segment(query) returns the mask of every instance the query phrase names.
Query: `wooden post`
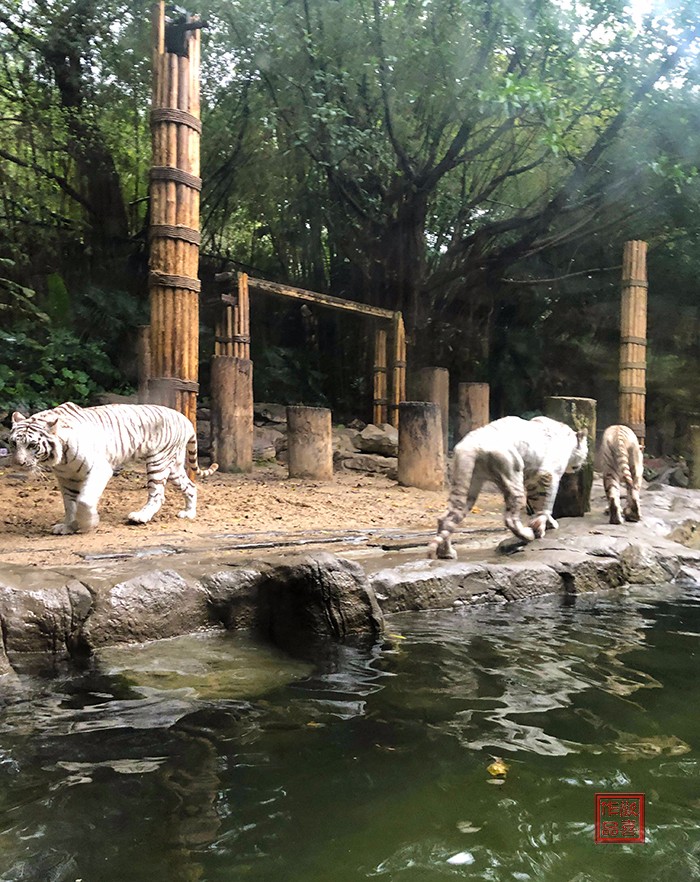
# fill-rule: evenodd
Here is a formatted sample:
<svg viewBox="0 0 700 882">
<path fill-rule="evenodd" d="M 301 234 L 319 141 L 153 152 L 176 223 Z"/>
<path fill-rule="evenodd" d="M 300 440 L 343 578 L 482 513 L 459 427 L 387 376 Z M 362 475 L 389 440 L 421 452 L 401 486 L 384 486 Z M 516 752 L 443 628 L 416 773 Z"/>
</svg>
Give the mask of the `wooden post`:
<svg viewBox="0 0 700 882">
<path fill-rule="evenodd" d="M 184 32 L 182 43 L 184 54 L 168 51 L 164 1 L 160 0 L 153 6 L 152 25 L 153 82 L 151 120 L 153 158 L 150 176 L 150 240 L 149 283 L 151 310 L 151 378 L 149 382 L 149 398 L 152 402 L 166 404 L 182 412 L 195 424 L 198 386 L 199 296 L 201 284 L 198 278 L 199 244 L 199 195 L 201 188 L 199 149 L 201 128 L 199 102 L 200 23 L 190 16 L 191 29 Z"/>
<path fill-rule="evenodd" d="M 458 403 L 456 443 L 471 431 L 487 424 L 490 420 L 489 405 L 490 388 L 488 383 L 465 382 L 458 384 Z"/>
<path fill-rule="evenodd" d="M 389 421 L 395 428 L 399 426 L 399 405 L 406 399 L 406 345 L 404 324 L 401 312 L 395 312 L 392 322 L 392 382 Z"/>
<path fill-rule="evenodd" d="M 438 405 L 440 409 L 443 441 L 443 452 L 447 455 L 448 447 L 449 411 L 449 372 L 446 368 L 436 367 L 424 367 L 412 373 L 409 379 L 409 396 L 412 401 L 423 401 L 432 402 Z"/>
<path fill-rule="evenodd" d="M 151 360 L 150 337 L 151 332 L 149 325 L 138 326 L 137 352 L 138 399 L 140 403 L 148 403 L 149 399 L 149 384 L 151 377 Z"/>
<path fill-rule="evenodd" d="M 690 487 L 696 489 L 700 489 L 700 425 L 690 425 L 690 432 L 691 456 L 692 458 L 690 476 Z"/>
<path fill-rule="evenodd" d="M 290 478 L 306 478 L 320 480 L 331 480 L 333 476 L 333 461 L 331 411 L 325 408 L 298 406 L 287 406 L 288 445 L 288 473 Z"/>
<path fill-rule="evenodd" d="M 439 490 L 444 487 L 445 463 L 442 440 L 441 411 L 439 405 L 432 402 L 401 402 L 398 408 L 399 416 L 398 481 L 401 485 L 430 490 Z"/>
<path fill-rule="evenodd" d="M 211 363 L 212 421 L 212 457 L 223 471 L 246 472 L 252 470 L 253 450 L 253 366 L 250 360 L 250 343 L 247 275 L 225 272 L 216 275 L 215 280 L 219 288 L 222 305 L 221 316 L 216 326 L 215 353 Z"/>
<path fill-rule="evenodd" d="M 387 422 L 387 407 L 388 403 L 387 392 L 387 330 L 379 327 L 375 329 L 374 346 L 374 378 L 373 387 L 374 391 L 373 404 L 373 423 L 378 426 Z"/>
<path fill-rule="evenodd" d="M 545 399 L 545 415 L 566 424 L 575 431 L 586 430 L 588 435 L 588 456 L 584 466 L 577 474 L 565 474 L 561 481 L 553 512 L 553 517 L 582 517 L 590 508 L 590 497 L 593 480 L 593 466 L 595 451 L 596 429 L 596 400 L 588 398 L 554 396 Z"/>
<path fill-rule="evenodd" d="M 639 240 L 625 242 L 623 258 L 621 309 L 621 329 L 619 412 L 619 422 L 632 428 L 643 447 L 645 440 L 646 351 L 647 343 L 647 296 L 648 288 L 646 264 L 647 243 Z"/>
<path fill-rule="evenodd" d="M 248 472 L 252 470 L 253 456 L 253 383 L 252 362 L 247 359 L 218 354 L 211 359 L 211 416 L 212 460 L 218 462 L 220 470 L 228 472 Z"/>
</svg>

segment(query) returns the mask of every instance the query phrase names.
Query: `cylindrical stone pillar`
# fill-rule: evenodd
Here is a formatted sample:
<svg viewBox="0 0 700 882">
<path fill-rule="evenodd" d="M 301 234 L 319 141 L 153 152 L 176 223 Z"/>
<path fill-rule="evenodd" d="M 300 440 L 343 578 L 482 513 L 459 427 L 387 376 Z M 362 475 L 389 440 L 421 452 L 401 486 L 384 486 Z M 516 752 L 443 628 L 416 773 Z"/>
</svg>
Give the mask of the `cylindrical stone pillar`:
<svg viewBox="0 0 700 882">
<path fill-rule="evenodd" d="M 432 402 L 411 402 L 401 402 L 399 409 L 398 480 L 401 485 L 430 490 L 439 490 L 444 487 L 445 469 L 441 412 L 440 406 Z"/>
<path fill-rule="evenodd" d="M 700 489 L 700 425 L 690 425 L 690 439 L 692 462 L 690 476 L 690 487 L 696 489 Z"/>
<path fill-rule="evenodd" d="M 288 474 L 290 478 L 307 478 L 321 480 L 331 480 L 333 476 L 332 430 L 331 411 L 326 408 L 299 406 L 288 406 L 286 410 L 288 431 Z"/>
<path fill-rule="evenodd" d="M 410 374 L 409 393 L 412 402 L 431 402 L 439 405 L 441 417 L 443 445 L 443 452 L 447 454 L 449 439 L 448 433 L 449 427 L 449 372 L 446 368 L 434 367 L 424 367 Z"/>
<path fill-rule="evenodd" d="M 566 474 L 562 477 L 553 512 L 553 517 L 582 517 L 590 508 L 590 498 L 593 479 L 593 467 L 596 437 L 596 400 L 588 398 L 554 396 L 545 399 L 545 415 L 564 423 L 577 432 L 586 429 L 588 436 L 588 456 L 584 466 L 577 474 Z"/>
<path fill-rule="evenodd" d="M 252 361 L 231 356 L 217 355 L 211 359 L 211 418 L 212 460 L 218 462 L 220 470 L 227 472 L 249 472 L 252 468 L 253 442 L 253 402 Z"/>
<path fill-rule="evenodd" d="M 458 403 L 457 420 L 456 443 L 472 430 L 485 425 L 490 421 L 490 387 L 488 383 L 465 382 L 458 384 Z"/>
</svg>

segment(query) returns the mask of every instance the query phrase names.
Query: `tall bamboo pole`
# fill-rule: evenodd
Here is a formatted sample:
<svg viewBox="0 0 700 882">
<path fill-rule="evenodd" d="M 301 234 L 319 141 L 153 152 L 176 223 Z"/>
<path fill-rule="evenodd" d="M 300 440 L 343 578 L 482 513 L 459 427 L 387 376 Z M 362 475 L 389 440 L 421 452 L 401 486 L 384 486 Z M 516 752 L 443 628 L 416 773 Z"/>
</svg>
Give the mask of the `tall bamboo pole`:
<svg viewBox="0 0 700 882">
<path fill-rule="evenodd" d="M 647 298 L 648 286 L 646 264 L 647 243 L 643 241 L 636 240 L 625 242 L 623 255 L 621 313 L 620 385 L 619 394 L 619 422 L 628 425 L 635 433 L 643 447 L 645 439 L 646 354 L 647 342 Z"/>
<path fill-rule="evenodd" d="M 374 372 L 373 421 L 376 426 L 386 423 L 387 417 L 387 332 L 385 328 L 379 327 L 375 328 L 374 346 Z"/>
<path fill-rule="evenodd" d="M 164 0 L 154 3 L 152 15 L 152 45 L 153 77 L 151 122 L 153 155 L 150 190 L 151 223 L 150 230 L 150 276 L 152 377 L 149 384 L 150 401 L 169 405 L 181 411 L 195 424 L 198 383 L 199 294 L 201 287 L 198 277 L 199 247 L 199 193 L 202 185 L 199 176 L 199 156 L 201 125 L 199 117 L 199 90 L 200 26 L 185 30 L 181 46 L 172 51 L 172 42 L 167 39 Z M 189 18 L 190 28 L 195 19 Z"/>
<path fill-rule="evenodd" d="M 406 344 L 404 324 L 401 312 L 395 312 L 392 323 L 392 379 L 391 400 L 389 420 L 392 425 L 398 428 L 399 422 L 399 404 L 406 400 Z"/>
</svg>

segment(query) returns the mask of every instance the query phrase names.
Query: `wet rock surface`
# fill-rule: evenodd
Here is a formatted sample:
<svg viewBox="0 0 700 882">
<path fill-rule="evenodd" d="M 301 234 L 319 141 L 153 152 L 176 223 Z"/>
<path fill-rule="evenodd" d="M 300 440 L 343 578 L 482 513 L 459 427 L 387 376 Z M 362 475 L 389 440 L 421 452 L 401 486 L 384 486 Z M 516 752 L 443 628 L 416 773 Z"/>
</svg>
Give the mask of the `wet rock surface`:
<svg viewBox="0 0 700 882">
<path fill-rule="evenodd" d="M 562 520 L 560 529 L 533 543 L 521 545 L 495 524 L 470 530 L 469 518 L 456 541 L 460 561 L 433 561 L 424 557 L 431 530 L 398 536 L 392 531 L 327 536 L 278 538 L 272 543 L 243 541 L 189 550 L 164 547 L 91 559 L 82 564 L 53 568 L 0 564 L 0 675 L 11 673 L 13 662 L 29 653 L 52 657 L 88 655 L 103 647 L 166 638 L 207 629 L 253 629 L 287 651 L 306 657 L 318 647 L 379 637 L 383 613 L 520 600 L 550 593 L 575 594 L 613 589 L 625 584 L 660 584 L 681 581 L 700 584 L 700 551 L 697 545 L 700 517 L 700 492 L 665 485 L 644 494 L 642 523 L 613 526 L 607 523 L 599 487 L 590 516 Z M 319 547 L 332 540 L 334 555 Z M 308 553 L 298 553 L 302 543 L 308 543 Z"/>
</svg>

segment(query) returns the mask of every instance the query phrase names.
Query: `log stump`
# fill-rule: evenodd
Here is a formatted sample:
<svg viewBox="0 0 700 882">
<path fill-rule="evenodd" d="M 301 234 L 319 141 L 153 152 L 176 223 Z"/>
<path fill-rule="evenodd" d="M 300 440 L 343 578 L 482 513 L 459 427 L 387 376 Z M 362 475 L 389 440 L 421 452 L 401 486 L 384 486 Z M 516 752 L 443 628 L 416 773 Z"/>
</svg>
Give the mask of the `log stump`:
<svg viewBox="0 0 700 882">
<path fill-rule="evenodd" d="M 690 425 L 690 440 L 692 463 L 691 461 L 690 480 L 690 487 L 696 489 L 700 489 L 700 425 Z"/>
<path fill-rule="evenodd" d="M 487 424 L 490 420 L 489 412 L 490 404 L 490 387 L 488 383 L 465 382 L 458 384 L 458 398 L 457 431 L 456 443 L 471 431 Z"/>
<path fill-rule="evenodd" d="M 251 360 L 231 356 L 215 355 L 211 361 L 211 412 L 212 460 L 218 462 L 220 470 L 227 472 L 248 472 L 252 470 L 253 452 L 253 377 Z"/>
<path fill-rule="evenodd" d="M 306 478 L 320 480 L 331 480 L 333 476 L 333 460 L 331 411 L 326 408 L 299 406 L 287 406 L 288 443 L 288 474 L 290 478 Z"/>
<path fill-rule="evenodd" d="M 424 367 L 411 374 L 409 395 L 412 401 L 432 402 L 439 406 L 442 426 L 443 452 L 447 454 L 449 442 L 449 372 L 446 368 L 434 367 Z"/>
<path fill-rule="evenodd" d="M 586 430 L 588 434 L 588 457 L 582 469 L 577 474 L 566 474 L 562 477 L 555 503 L 553 513 L 554 518 L 565 517 L 582 517 L 590 508 L 590 498 L 593 479 L 593 466 L 596 436 L 596 400 L 588 398 L 554 396 L 545 399 L 545 414 L 549 417 L 564 423 L 575 431 Z"/>
<path fill-rule="evenodd" d="M 444 454 L 441 409 L 438 404 L 431 402 L 412 402 L 401 402 L 399 409 L 398 483 L 404 486 L 412 486 L 420 489 L 435 490 L 443 489 L 445 477 L 445 458 Z"/>
</svg>

